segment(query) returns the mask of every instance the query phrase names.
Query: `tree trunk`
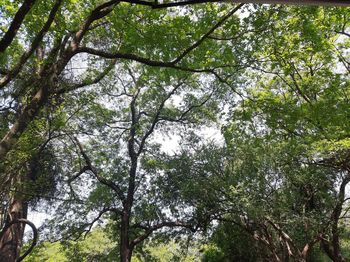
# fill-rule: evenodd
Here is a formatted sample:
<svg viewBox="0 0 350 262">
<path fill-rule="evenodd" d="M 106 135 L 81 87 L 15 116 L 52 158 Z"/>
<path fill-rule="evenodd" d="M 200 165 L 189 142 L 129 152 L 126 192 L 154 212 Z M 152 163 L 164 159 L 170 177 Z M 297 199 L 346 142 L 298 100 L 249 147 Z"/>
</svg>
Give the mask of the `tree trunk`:
<svg viewBox="0 0 350 262">
<path fill-rule="evenodd" d="M 347 185 L 350 181 L 350 178 L 349 173 L 343 180 L 340 186 L 338 196 L 337 203 L 334 208 L 332 214 L 331 240 L 328 242 L 324 240 L 323 239 L 321 247 L 332 261 L 337 262 L 345 262 L 345 260 L 341 253 L 340 241 L 339 232 L 339 226 L 338 228 L 339 220 L 341 215 L 345 197 L 345 190 Z"/>
<path fill-rule="evenodd" d="M 124 210 L 122 217 L 120 232 L 120 261 L 123 262 L 130 262 L 131 260 L 132 253 L 132 249 L 129 242 L 129 212 L 126 210 Z"/>
<path fill-rule="evenodd" d="M 3 235 L 3 236 L 0 240 L 0 262 L 13 262 L 17 261 L 20 256 L 20 252 L 23 242 L 25 224 L 19 223 L 15 223 L 9 227 Z M 15 196 L 11 201 L 9 209 L 9 213 L 5 223 L 5 227 L 14 220 L 21 219 L 26 219 L 27 217 L 28 206 L 27 203 L 20 199 L 16 199 Z"/>
<path fill-rule="evenodd" d="M 37 115 L 39 111 L 43 106 L 46 101 L 47 97 L 47 88 L 44 84 L 44 87 L 41 87 L 35 95 L 29 104 L 23 109 L 18 118 L 11 128 L 3 138 L 0 142 L 0 160 L 3 160 L 16 143 L 18 139 L 22 134 L 29 124 Z"/>
</svg>

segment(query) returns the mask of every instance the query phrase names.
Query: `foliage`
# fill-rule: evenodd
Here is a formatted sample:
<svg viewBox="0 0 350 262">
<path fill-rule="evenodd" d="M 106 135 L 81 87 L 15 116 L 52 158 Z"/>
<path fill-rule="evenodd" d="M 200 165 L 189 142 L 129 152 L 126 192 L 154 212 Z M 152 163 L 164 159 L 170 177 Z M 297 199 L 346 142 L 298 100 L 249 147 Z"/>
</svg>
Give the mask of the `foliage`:
<svg viewBox="0 0 350 262">
<path fill-rule="evenodd" d="M 215 230 L 210 240 L 210 244 L 205 248 L 203 260 L 202 261 L 212 262 L 221 261 L 263 261 L 264 255 L 264 250 L 258 247 L 252 237 L 247 234 L 243 229 L 232 225 L 228 223 L 221 223 Z"/>
<path fill-rule="evenodd" d="M 51 240 L 64 239 L 60 244 L 44 243 L 28 261 L 39 258 L 73 261 L 114 260 L 129 261 L 132 256 L 149 261 L 196 259 L 196 250 L 185 259 L 180 249 L 186 246 L 184 238 L 199 235 L 209 238 L 203 261 L 254 261 L 321 260 L 326 256 L 335 261 L 343 261 L 348 258 L 346 188 L 350 181 L 349 102 L 349 9 L 271 5 L 235 5 L 222 1 L 193 1 L 187 2 L 159 1 L 95 1 L 57 0 L 53 2 L 27 0 L 22 2 L 0 0 L 0 145 L 1 225 L 10 221 L 11 203 L 22 202 L 22 208 L 16 214 L 25 218 L 29 208 L 47 209 L 56 215 L 42 229 L 44 237 Z M 200 130 L 222 129 L 224 142 L 208 140 Z M 162 146 L 162 140 L 179 139 L 179 143 L 171 150 Z M 13 19 L 20 10 L 24 10 L 19 20 Z M 44 258 L 53 252 L 57 257 Z M 106 225 L 104 231 L 95 224 Z M 18 30 L 6 30 L 16 25 Z M 80 239 L 91 231 L 84 240 Z"/>
<path fill-rule="evenodd" d="M 65 243 L 59 242 L 52 243 L 48 242 L 44 242 L 28 257 L 23 261 L 55 261 L 59 262 L 72 261 L 101 261 L 102 257 L 104 262 L 106 257 L 110 252 L 114 245 L 114 243 L 108 238 L 103 229 L 98 227 L 93 229 L 91 233 L 87 235 L 84 239 L 76 241 L 69 241 Z"/>
<path fill-rule="evenodd" d="M 112 250 L 115 246 L 115 243 L 108 237 L 108 233 L 102 227 L 97 227 L 92 230 L 85 238 L 77 241 L 70 241 L 65 243 L 59 242 L 52 243 L 48 242 L 43 242 L 24 261 L 29 262 L 33 261 L 38 262 L 43 261 L 48 262 L 53 261 L 57 262 L 76 261 L 116 261 Z M 143 252 L 136 252 L 132 260 L 133 261 L 156 261 L 162 262 L 173 261 L 184 261 L 182 262 L 198 261 L 198 248 L 192 247 L 188 252 L 183 252 L 182 247 L 179 243 L 172 241 L 168 243 L 158 243 L 151 240 L 145 247 Z"/>
</svg>

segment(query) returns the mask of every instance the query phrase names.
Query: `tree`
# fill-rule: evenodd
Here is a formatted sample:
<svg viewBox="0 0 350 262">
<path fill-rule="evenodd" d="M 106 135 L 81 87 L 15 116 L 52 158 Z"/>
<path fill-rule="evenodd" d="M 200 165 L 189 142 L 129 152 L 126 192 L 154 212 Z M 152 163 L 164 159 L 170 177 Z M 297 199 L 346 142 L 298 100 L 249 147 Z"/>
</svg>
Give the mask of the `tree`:
<svg viewBox="0 0 350 262">
<path fill-rule="evenodd" d="M 198 156 L 189 155 L 189 170 L 199 167 L 198 175 L 191 183 L 198 183 L 197 207 L 206 221 L 218 220 L 241 228 L 262 245 L 270 256 L 269 261 L 284 261 L 292 258 L 298 261 L 304 261 L 313 257 L 317 243 L 332 261 L 344 261 L 340 243 L 341 230 L 339 222 L 347 212 L 343 207 L 346 201 L 345 190 L 348 180 L 348 169 L 347 165 L 348 153 L 348 74 L 345 49 L 348 45 L 348 39 L 338 35 L 347 31 L 345 19 L 348 10 L 327 10 L 320 8 L 277 7 L 263 7 L 254 15 L 249 16 L 247 20 L 252 19 L 252 31 L 263 32 L 257 39 L 253 36 L 248 40 L 255 49 L 254 60 L 249 61 L 250 70 L 246 71 L 248 82 L 243 86 L 247 89 L 234 90 L 241 93 L 241 101 L 232 106 L 231 124 L 225 130 L 228 149 L 225 158 L 212 157 L 214 150 L 206 155 L 199 150 Z M 220 168 L 209 168 L 204 163 L 214 160 Z"/>
<path fill-rule="evenodd" d="M 256 242 L 250 235 L 245 232 L 245 230 L 236 225 L 229 223 L 222 222 L 218 225 L 213 234 L 209 240 L 209 244 L 204 250 L 203 261 L 209 262 L 222 261 L 263 261 L 268 258 L 266 250 L 258 246 Z"/>
<path fill-rule="evenodd" d="M 209 37 L 226 22 L 242 5 L 232 7 L 226 4 L 209 4 L 199 8 L 193 5 L 210 1 L 169 2 L 163 3 L 141 1 L 110 1 L 103 3 L 92 1 L 87 3 L 83 2 L 57 0 L 51 5 L 44 1 L 27 1 L 15 12 L 17 3 L 6 3 L 0 11 L 4 20 L 8 23 L 8 31 L 1 36 L 1 61 L 3 65 L 0 69 L 2 77 L 0 81 L 1 95 L 4 101 L 2 111 L 10 116 L 2 126 L 0 148 L 1 169 L 2 179 L 7 180 L 3 187 L 12 188 L 18 187 L 17 175 L 9 175 L 8 170 L 11 163 L 13 154 L 20 153 L 19 142 L 34 120 L 43 116 L 43 109 L 54 101 L 60 101 L 60 97 L 64 94 L 80 88 L 98 83 L 113 69 L 117 60 L 129 60 L 158 68 L 162 67 L 185 71 L 217 74 L 220 66 L 213 59 L 215 55 L 206 52 L 208 46 L 213 47 L 214 39 Z M 88 58 L 88 69 L 82 74 L 69 67 L 72 64 L 82 65 L 76 60 Z M 172 12 L 178 12 L 177 6 L 187 12 L 185 15 L 173 15 Z M 198 17 L 195 27 L 188 17 Z M 221 67 L 230 57 L 225 52 L 226 58 L 219 63 Z M 19 218 L 25 218 L 25 212 L 16 212 Z M 172 32 L 171 36 L 162 34 L 170 28 Z M 193 58 L 200 56 L 208 58 L 200 61 Z M 220 12 L 230 9 L 222 17 Z M 193 34 L 191 38 L 186 35 L 186 31 Z M 204 46 L 203 50 L 198 50 L 199 45 Z M 12 199 L 10 206 L 18 200 Z M 221 46 L 217 43 L 216 50 Z M 218 22 L 212 25 L 213 20 Z"/>
<path fill-rule="evenodd" d="M 5 157 L 30 122 L 37 114 L 49 97 L 97 82 L 106 74 L 105 70 L 94 79 L 90 76 L 79 84 L 68 87 L 69 83 L 65 83 L 65 78 L 59 79 L 69 61 L 80 54 L 87 54 L 107 59 L 120 59 L 131 60 L 156 67 L 164 67 L 192 71 L 200 70 L 211 72 L 213 68 L 192 68 L 180 63 L 194 50 L 239 9 L 242 5 L 235 7 L 212 27 L 202 35 L 200 35 L 208 21 L 198 26 L 198 40 L 189 44 L 188 48 L 182 50 L 178 43 L 182 40 L 190 42 L 180 34 L 174 34 L 174 41 L 166 41 L 161 45 L 160 39 L 152 39 L 150 44 L 144 36 L 153 20 L 157 21 L 158 31 L 168 25 L 163 19 L 167 11 L 149 11 L 142 6 L 150 7 L 154 10 L 206 2 L 202 1 L 157 4 L 152 2 L 130 1 L 133 5 L 141 6 L 139 11 L 135 7 L 134 15 L 143 10 L 151 23 L 139 23 L 142 34 L 138 36 L 134 29 L 124 24 L 125 31 L 120 33 L 110 29 L 108 26 L 117 26 L 124 21 L 119 21 L 115 14 L 121 11 L 121 14 L 129 9 L 129 5 L 122 4 L 118 1 L 111 1 L 94 7 L 94 3 L 82 4 L 83 10 L 82 18 L 85 22 L 79 23 L 80 17 L 74 15 L 72 21 L 62 21 L 63 15 L 56 15 L 60 7 L 71 13 L 76 10 L 73 4 L 68 2 L 65 6 L 61 7 L 62 1 L 57 1 L 52 8 L 48 7 L 40 9 L 50 12 L 47 20 L 39 32 L 32 32 L 28 37 L 35 38 L 27 51 L 20 58 L 18 62 L 14 57 L 19 55 L 13 52 L 3 55 L 4 64 L 11 69 L 1 69 L 4 75 L 1 81 L 1 88 L 5 89 L 11 80 L 15 80 L 18 74 L 23 72 L 23 67 L 34 52 L 39 48 L 38 58 L 43 67 L 38 67 L 36 63 L 31 68 L 39 76 L 24 83 L 23 89 L 41 83 L 45 86 L 34 90 L 27 100 L 31 101 L 28 105 L 23 107 L 23 112 L 19 113 L 17 124 L 12 127 L 11 132 L 7 132 L 1 142 L 1 158 Z M 99 50 L 84 46 L 82 41 L 94 41 L 104 33 L 102 42 L 93 44 L 97 47 L 102 47 L 108 38 L 123 40 L 125 34 L 130 33 L 130 42 L 116 43 L 107 50 Z M 153 45 L 155 40 L 159 43 L 158 49 L 169 48 L 177 50 L 173 53 L 180 53 L 176 57 L 165 50 L 156 53 L 148 48 Z M 204 20 L 208 20 L 216 16 L 218 10 L 213 9 L 211 15 L 206 16 Z M 63 25 L 49 29 L 55 18 Z M 144 46 L 133 47 L 133 41 L 143 40 Z M 183 32 L 184 27 L 190 23 L 186 17 L 183 21 L 183 27 L 177 29 Z M 30 28 L 35 23 L 32 19 L 28 24 L 28 29 L 33 31 L 37 28 Z M 44 37 L 48 38 L 45 46 L 38 48 Z M 107 17 L 109 21 L 96 25 L 97 21 Z M 9 85 L 7 94 L 12 94 L 13 86 Z M 154 57 L 150 58 L 140 56 L 141 53 Z M 14 67 L 10 65 L 13 60 L 17 62 Z M 9 5 L 6 9 L 12 9 Z M 57 87 L 60 83 L 61 88 Z M 9 14 L 4 12 L 5 16 Z M 173 30 L 177 28 L 172 26 Z"/>
<path fill-rule="evenodd" d="M 65 238 L 79 237 L 84 230 L 89 231 L 97 221 L 109 217 L 110 230 L 119 246 L 120 261 L 130 261 L 132 254 L 150 235 L 168 233 L 180 235 L 187 230 L 211 231 L 211 221 L 218 220 L 221 226 L 233 225 L 259 243 L 259 249 L 273 261 L 293 259 L 304 261 L 309 258 L 318 242 L 327 255 L 335 261 L 344 261 L 340 240 L 340 221 L 344 214 L 345 190 L 348 183 L 348 47 L 347 9 L 333 9 L 251 5 L 239 16 L 234 16 L 243 6 L 199 0 L 179 2 L 117 1 L 80 1 L 58 0 L 51 4 L 44 1 L 26 1 L 19 7 L 13 2 L 2 5 L 0 12 L 8 30 L 0 35 L 1 64 L 0 95 L 2 99 L 0 126 L 0 159 L 1 203 L 5 204 L 0 253 L 10 261 L 18 259 L 23 233 L 23 224 L 30 201 L 45 197 L 55 201 L 59 216 L 52 222 L 58 236 Z M 230 124 L 225 128 L 227 149 L 200 142 L 196 125 L 211 122 L 219 116 L 217 108 L 228 101 L 229 106 L 221 106 L 221 114 L 228 112 Z M 160 129 L 165 135 L 172 131 L 181 135 L 183 142 L 181 150 L 173 154 L 162 151 L 156 140 Z M 42 194 L 36 185 L 49 189 L 48 194 Z M 165 232 L 164 227 L 174 228 L 171 232 Z"/>
<path fill-rule="evenodd" d="M 62 195 L 68 195 L 80 202 L 66 202 L 57 209 L 53 227 L 62 229 L 61 224 L 65 224 L 65 231 L 56 233 L 64 238 L 68 235 L 79 237 L 82 233 L 91 229 L 95 223 L 108 217 L 113 221 L 113 237 L 118 244 L 120 261 L 130 261 L 135 248 L 156 232 L 168 228 L 172 229 L 173 233 L 179 235 L 184 231 L 197 231 L 197 226 L 192 212 L 186 210 L 186 206 L 180 206 L 175 197 L 172 199 L 168 192 L 163 192 L 162 185 L 156 176 L 165 176 L 156 172 L 156 167 L 163 164 L 157 158 L 172 158 L 171 154 L 164 152 L 157 140 L 168 134 L 187 133 L 198 126 L 214 121 L 217 110 L 217 98 L 220 94 L 218 87 L 210 83 L 208 78 L 206 84 L 202 84 L 200 80 L 201 75 L 182 72 L 173 75 L 169 69 L 157 70 L 157 75 L 152 68 L 127 65 L 121 65 L 117 69 L 120 75 L 112 74 L 94 91 L 100 96 L 91 95 L 91 91 L 79 94 L 81 102 L 85 103 L 84 109 L 71 118 L 72 124 L 65 132 L 69 135 L 74 146 L 71 150 L 76 150 L 76 155 L 68 171 L 76 173 L 68 179 L 70 192 L 65 193 L 63 187 L 60 191 Z M 70 110 L 77 112 L 82 105 L 76 101 Z"/>
<path fill-rule="evenodd" d="M 319 8 L 311 8 L 303 12 L 299 11 L 300 19 L 290 19 L 290 27 L 280 26 L 277 22 L 273 29 L 275 33 L 279 27 L 283 29 L 281 33 L 275 35 L 272 42 L 288 47 L 287 49 L 277 49 L 266 43 L 262 56 L 267 56 L 271 59 L 254 68 L 265 73 L 265 79 L 261 82 L 262 92 L 257 91 L 251 96 L 257 114 L 249 110 L 253 117 L 259 119 L 276 135 L 292 141 L 291 147 L 304 148 L 299 151 L 307 154 L 302 156 L 309 163 L 335 169 L 338 175 L 336 179 L 339 183 L 333 211 L 330 216 L 331 232 L 322 237 L 322 247 L 330 258 L 335 261 L 344 261 L 341 252 L 339 238 L 339 220 L 344 202 L 345 188 L 348 183 L 347 153 L 348 149 L 346 144 L 348 129 L 346 122 L 347 114 L 348 71 L 344 62 L 345 56 L 343 47 L 348 44 L 348 40 L 340 37 L 339 33 L 346 31 L 346 24 L 341 18 L 335 22 L 336 17 L 344 17 L 348 15 L 347 10 L 326 10 Z M 288 20 L 288 14 L 281 12 L 281 16 Z M 301 34 L 298 28 L 302 28 Z M 337 66 L 339 70 L 334 70 Z"/>
</svg>

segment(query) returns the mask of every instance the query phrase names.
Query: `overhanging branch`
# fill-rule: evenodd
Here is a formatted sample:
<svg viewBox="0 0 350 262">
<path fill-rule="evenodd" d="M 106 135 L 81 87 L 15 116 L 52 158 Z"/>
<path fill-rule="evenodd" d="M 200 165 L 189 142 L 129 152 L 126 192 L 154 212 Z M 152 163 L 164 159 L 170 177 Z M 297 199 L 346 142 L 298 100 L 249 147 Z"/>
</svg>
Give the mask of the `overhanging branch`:
<svg viewBox="0 0 350 262">
<path fill-rule="evenodd" d="M 85 53 L 97 56 L 108 59 L 120 59 L 131 60 L 147 65 L 155 67 L 165 67 L 170 68 L 181 69 L 182 68 L 177 66 L 183 59 L 185 57 L 192 51 L 202 44 L 213 32 L 221 26 L 235 13 L 244 5 L 240 4 L 233 8 L 230 12 L 224 16 L 206 33 L 198 40 L 190 46 L 183 51 L 179 56 L 174 59 L 170 61 L 158 61 L 136 55 L 134 54 L 116 52 L 118 53 L 112 53 L 87 47 L 75 47 L 75 54 L 80 53 Z"/>
</svg>

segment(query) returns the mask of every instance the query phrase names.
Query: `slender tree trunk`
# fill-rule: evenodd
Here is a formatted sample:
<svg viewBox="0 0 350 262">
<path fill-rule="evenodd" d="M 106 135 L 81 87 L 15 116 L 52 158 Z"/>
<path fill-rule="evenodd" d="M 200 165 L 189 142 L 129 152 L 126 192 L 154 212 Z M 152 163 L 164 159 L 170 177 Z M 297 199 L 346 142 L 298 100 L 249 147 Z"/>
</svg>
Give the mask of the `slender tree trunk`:
<svg viewBox="0 0 350 262">
<path fill-rule="evenodd" d="M 23 242 L 25 224 L 20 223 L 16 223 L 9 227 L 3 235 L 2 239 L 0 239 L 0 262 L 15 262 L 20 256 L 20 252 Z M 21 219 L 26 219 L 28 210 L 28 204 L 24 201 L 19 198 L 13 197 L 8 211 L 9 211 L 5 224 L 5 226 L 14 220 Z"/>
<path fill-rule="evenodd" d="M 123 203 L 123 212 L 121 216 L 120 237 L 120 262 L 130 262 L 131 260 L 133 247 L 130 244 L 129 226 L 132 207 L 133 205 L 135 190 L 135 183 L 137 168 L 138 154 L 136 153 L 135 146 L 136 125 L 137 121 L 136 114 L 136 109 L 135 105 L 138 92 L 133 98 L 130 104 L 132 124 L 130 130 L 130 137 L 128 141 L 128 152 L 131 162 L 129 173 L 127 195 L 125 200 Z"/>
<path fill-rule="evenodd" d="M 133 159 L 136 161 L 132 161 L 132 163 L 129 174 L 129 181 L 128 194 L 126 200 L 124 204 L 123 212 L 121 216 L 120 237 L 120 261 L 123 262 L 130 262 L 131 260 L 132 255 L 133 247 L 130 243 L 130 227 L 129 227 L 131 211 L 134 199 L 135 181 L 137 165 L 137 160 Z"/>
</svg>

